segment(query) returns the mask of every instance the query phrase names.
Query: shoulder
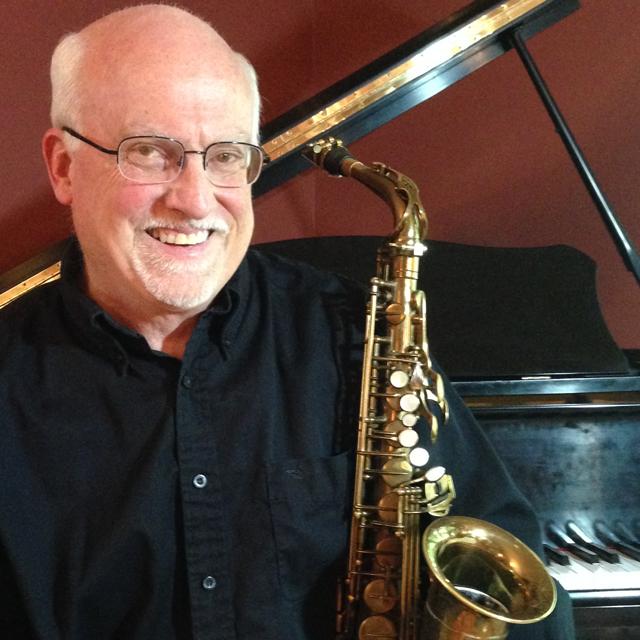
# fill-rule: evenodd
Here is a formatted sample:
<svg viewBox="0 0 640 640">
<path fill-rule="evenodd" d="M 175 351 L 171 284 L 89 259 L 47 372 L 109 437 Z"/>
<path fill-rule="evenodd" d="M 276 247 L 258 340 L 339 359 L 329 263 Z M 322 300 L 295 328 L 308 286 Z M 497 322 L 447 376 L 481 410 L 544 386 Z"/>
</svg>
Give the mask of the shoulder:
<svg viewBox="0 0 640 640">
<path fill-rule="evenodd" d="M 27 339 L 31 342 L 40 333 L 55 324 L 55 318 L 59 315 L 60 303 L 59 281 L 42 285 L 11 302 L 0 310 L 0 354 L 5 354 L 11 348 Z"/>
<path fill-rule="evenodd" d="M 338 274 L 325 270 L 317 268 L 306 262 L 285 257 L 258 249 L 250 249 L 247 256 L 250 273 L 256 284 L 270 289 L 284 292 L 289 296 L 298 296 L 331 295 L 352 299 L 356 304 L 360 304 L 365 300 L 366 290 L 360 283 Z"/>
</svg>

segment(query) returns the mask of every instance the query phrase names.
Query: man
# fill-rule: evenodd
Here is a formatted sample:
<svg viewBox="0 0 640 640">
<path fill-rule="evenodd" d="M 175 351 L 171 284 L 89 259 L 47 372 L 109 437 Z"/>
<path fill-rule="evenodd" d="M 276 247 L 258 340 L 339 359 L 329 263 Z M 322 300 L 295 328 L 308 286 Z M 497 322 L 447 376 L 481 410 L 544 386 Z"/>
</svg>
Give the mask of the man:
<svg viewBox="0 0 640 640">
<path fill-rule="evenodd" d="M 257 146 L 259 102 L 252 68 L 203 21 L 175 7 L 144 5 L 113 13 L 63 40 L 52 58 L 52 128 L 44 134 L 43 152 L 56 198 L 71 208 L 76 241 L 64 259 L 61 282 L 39 290 L 11 305 L 0 320 L 1 491 L 0 514 L 0 636 L 14 639 L 83 640 L 98 638 L 209 639 L 328 639 L 334 627 L 334 589 L 345 554 L 353 441 L 364 300 L 358 288 L 339 278 L 248 250 L 253 224 L 250 184 L 259 174 L 263 155 Z M 456 448 L 462 508 L 509 526 L 526 538 L 535 539 L 535 525 L 527 506 L 510 483 L 458 399 L 452 396 L 453 420 L 441 447 Z M 472 486 L 490 464 L 496 468 L 479 493 Z M 550 625 L 521 637 L 541 638 Z"/>
</svg>

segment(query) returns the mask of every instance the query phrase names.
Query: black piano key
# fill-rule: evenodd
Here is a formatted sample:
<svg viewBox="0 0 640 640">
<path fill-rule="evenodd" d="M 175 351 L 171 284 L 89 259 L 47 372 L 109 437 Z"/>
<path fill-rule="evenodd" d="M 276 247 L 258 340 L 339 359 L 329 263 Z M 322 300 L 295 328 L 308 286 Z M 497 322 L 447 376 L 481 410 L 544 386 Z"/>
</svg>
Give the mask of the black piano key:
<svg viewBox="0 0 640 640">
<path fill-rule="evenodd" d="M 593 564 L 599 563 L 599 557 L 595 554 L 583 548 L 572 540 L 562 529 L 552 522 L 546 524 L 546 532 L 550 540 L 554 542 L 567 552 L 588 563 Z"/>
<path fill-rule="evenodd" d="M 596 544 L 594 540 L 576 523 L 573 521 L 568 521 L 565 526 L 570 537 L 578 544 L 582 547 L 595 554 L 601 559 L 609 563 L 613 564 L 621 562 L 618 554 L 607 549 L 600 545 Z"/>
<path fill-rule="evenodd" d="M 640 562 L 640 550 L 637 549 L 623 542 L 608 526 L 603 520 L 594 521 L 594 531 L 596 535 L 603 543 L 629 557 Z"/>
<path fill-rule="evenodd" d="M 549 562 L 554 562 L 560 565 L 566 566 L 570 565 L 570 559 L 568 555 L 559 549 L 550 545 L 546 543 L 543 543 L 543 547 L 544 551 L 546 557 Z"/>
<path fill-rule="evenodd" d="M 640 542 L 633 534 L 623 521 L 618 520 L 614 522 L 613 529 L 617 536 L 624 542 L 640 550 Z"/>
<path fill-rule="evenodd" d="M 640 519 L 634 518 L 631 523 L 631 530 L 636 540 L 640 541 Z"/>
</svg>

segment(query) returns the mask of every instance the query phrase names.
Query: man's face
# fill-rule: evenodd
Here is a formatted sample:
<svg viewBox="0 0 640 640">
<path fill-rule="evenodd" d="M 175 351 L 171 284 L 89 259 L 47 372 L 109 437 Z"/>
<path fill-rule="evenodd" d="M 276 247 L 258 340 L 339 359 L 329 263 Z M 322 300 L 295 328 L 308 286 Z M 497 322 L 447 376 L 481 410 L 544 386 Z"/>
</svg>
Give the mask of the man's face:
<svg viewBox="0 0 640 640">
<path fill-rule="evenodd" d="M 253 228 L 253 218 L 250 187 L 232 188 L 215 187 L 207 180 L 200 155 L 187 154 L 185 167 L 176 180 L 170 183 L 145 185 L 129 181 L 120 174 L 114 157 L 79 142 L 71 153 L 70 177 L 71 203 L 74 227 L 84 253 L 89 295 L 107 307 L 117 305 L 125 296 L 142 309 L 200 311 L 208 305 L 237 268 L 249 244 Z M 242 72 L 173 74 L 169 60 L 164 67 L 148 74 L 146 82 L 120 82 L 116 79 L 96 96 L 94 115 L 83 113 L 80 133 L 106 147 L 115 148 L 122 138 L 139 135 L 162 135 L 180 140 L 186 149 L 203 149 L 214 141 L 252 141 L 254 110 L 246 78 Z"/>
</svg>

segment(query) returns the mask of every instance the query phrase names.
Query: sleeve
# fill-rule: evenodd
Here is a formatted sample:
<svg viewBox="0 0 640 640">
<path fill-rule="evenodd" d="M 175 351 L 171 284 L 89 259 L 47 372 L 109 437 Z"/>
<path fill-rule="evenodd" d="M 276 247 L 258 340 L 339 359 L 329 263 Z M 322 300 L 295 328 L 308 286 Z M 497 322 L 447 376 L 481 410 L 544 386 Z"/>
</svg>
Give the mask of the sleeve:
<svg viewBox="0 0 640 640">
<path fill-rule="evenodd" d="M 541 533 L 536 516 L 529 502 L 519 490 L 479 425 L 451 384 L 445 378 L 445 391 L 450 409 L 450 418 L 440 431 L 434 453 L 453 478 L 457 496 L 452 506 L 451 515 L 466 515 L 493 522 L 516 536 L 532 549 L 539 557 L 543 557 Z M 512 625 L 509 632 L 509 640 L 573 640 L 575 636 L 570 598 L 561 586 L 557 583 L 558 600 L 554 612 L 542 623 L 523 625 Z"/>
</svg>

